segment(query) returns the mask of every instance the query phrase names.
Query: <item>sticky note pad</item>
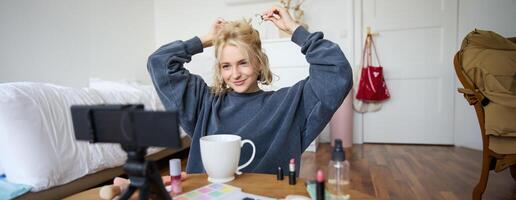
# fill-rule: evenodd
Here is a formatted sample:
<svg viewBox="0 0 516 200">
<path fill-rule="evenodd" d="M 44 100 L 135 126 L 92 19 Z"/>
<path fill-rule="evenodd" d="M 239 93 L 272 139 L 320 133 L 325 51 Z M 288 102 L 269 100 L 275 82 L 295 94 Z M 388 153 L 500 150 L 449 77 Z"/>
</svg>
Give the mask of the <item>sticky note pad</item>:
<svg viewBox="0 0 516 200">
<path fill-rule="evenodd" d="M 188 200 L 194 200 L 192 199 L 201 200 L 208 200 L 227 199 L 226 197 L 237 195 L 241 192 L 240 188 L 224 184 L 217 183 L 213 183 L 196 189 L 192 191 L 182 194 L 174 198 L 175 199 Z"/>
<path fill-rule="evenodd" d="M 234 187 L 231 186 L 227 187 L 229 186 L 224 186 L 218 189 L 222 192 L 227 193 L 231 192 L 235 190 Z"/>
<path fill-rule="evenodd" d="M 200 192 L 196 191 L 191 191 L 193 192 L 186 193 L 184 196 L 191 199 L 194 199 L 201 194 Z"/>
<path fill-rule="evenodd" d="M 212 200 L 235 199 L 242 199 L 263 200 L 272 200 L 272 198 L 251 194 L 243 192 L 241 188 L 236 187 L 229 185 L 217 183 L 213 183 L 208 185 L 201 187 L 189 192 L 182 194 L 178 196 L 174 197 L 174 200 Z"/>
<path fill-rule="evenodd" d="M 218 197 L 222 195 L 223 195 L 223 193 L 219 191 L 212 191 L 214 192 L 210 192 L 209 195 L 213 197 Z"/>
<path fill-rule="evenodd" d="M 202 193 L 207 193 L 213 191 L 213 189 L 208 187 L 204 187 L 197 190 Z"/>
<path fill-rule="evenodd" d="M 210 184 L 210 188 L 212 188 L 216 190 L 222 188 L 223 186 L 223 184 Z"/>
</svg>

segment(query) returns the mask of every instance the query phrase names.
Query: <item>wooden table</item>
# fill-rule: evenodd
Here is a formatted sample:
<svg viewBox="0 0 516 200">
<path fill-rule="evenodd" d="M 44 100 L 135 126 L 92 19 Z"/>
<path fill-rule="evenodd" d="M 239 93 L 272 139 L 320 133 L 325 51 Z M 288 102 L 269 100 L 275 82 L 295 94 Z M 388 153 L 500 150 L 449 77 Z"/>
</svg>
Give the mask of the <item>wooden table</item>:
<svg viewBox="0 0 516 200">
<path fill-rule="evenodd" d="M 241 188 L 243 192 L 276 198 L 283 198 L 290 194 L 295 194 L 309 197 L 304 180 L 298 179 L 296 185 L 288 185 L 288 177 L 281 181 L 276 180 L 276 175 L 264 174 L 249 173 L 245 173 L 241 175 L 236 177 L 233 181 L 226 183 L 226 184 Z M 201 186 L 211 184 L 207 180 L 207 175 L 203 174 L 201 175 L 197 175 L 189 176 L 187 180 L 183 184 L 183 190 L 187 192 L 195 189 Z"/>
<path fill-rule="evenodd" d="M 288 185 L 288 176 L 282 181 L 277 181 L 275 175 L 267 174 L 245 173 L 236 177 L 235 180 L 226 183 L 226 184 L 241 188 L 243 192 L 265 196 L 276 198 L 283 198 L 287 195 L 292 194 L 302 195 L 308 197 L 308 193 L 306 190 L 305 181 L 298 178 L 296 185 Z M 183 192 L 187 192 L 211 183 L 207 181 L 207 174 L 189 174 L 186 180 L 184 180 L 182 184 L 183 188 Z M 65 198 L 65 200 L 94 199 L 100 199 L 99 194 L 100 186 Z"/>
<path fill-rule="evenodd" d="M 243 192 L 264 196 L 275 198 L 285 198 L 285 196 L 292 194 L 305 196 L 308 197 L 308 193 L 306 189 L 305 180 L 298 178 L 296 185 L 288 185 L 288 177 L 287 175 L 283 181 L 277 181 L 275 175 L 267 174 L 244 173 L 244 174 L 236 177 L 233 181 L 226 183 L 226 184 L 241 188 Z M 186 180 L 184 180 L 182 184 L 183 188 L 183 192 L 187 192 L 211 183 L 207 181 L 207 174 L 190 174 Z M 99 194 L 100 186 L 65 198 L 65 200 L 100 199 Z M 358 191 L 349 188 L 344 191 L 351 195 L 351 199 L 356 200 L 366 200 L 375 199 L 374 197 Z"/>
</svg>

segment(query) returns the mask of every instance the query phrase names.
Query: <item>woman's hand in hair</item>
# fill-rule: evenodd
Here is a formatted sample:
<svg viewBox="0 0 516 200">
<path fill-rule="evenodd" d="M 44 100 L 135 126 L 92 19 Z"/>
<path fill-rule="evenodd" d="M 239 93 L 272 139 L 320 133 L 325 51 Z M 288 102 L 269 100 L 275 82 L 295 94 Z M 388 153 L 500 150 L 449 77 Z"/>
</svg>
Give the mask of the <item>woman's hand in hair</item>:
<svg viewBox="0 0 516 200">
<path fill-rule="evenodd" d="M 211 26 L 209 32 L 200 38 L 203 46 L 205 48 L 209 47 L 213 45 L 213 41 L 222 27 L 226 22 L 224 19 L 220 18 L 219 18 L 215 20 Z"/>
<path fill-rule="evenodd" d="M 262 13 L 262 16 L 263 20 L 268 21 L 272 21 L 276 26 L 279 29 L 289 33 L 292 34 L 295 29 L 299 26 L 291 17 L 286 8 L 282 7 L 273 6 L 272 8 Z"/>
</svg>

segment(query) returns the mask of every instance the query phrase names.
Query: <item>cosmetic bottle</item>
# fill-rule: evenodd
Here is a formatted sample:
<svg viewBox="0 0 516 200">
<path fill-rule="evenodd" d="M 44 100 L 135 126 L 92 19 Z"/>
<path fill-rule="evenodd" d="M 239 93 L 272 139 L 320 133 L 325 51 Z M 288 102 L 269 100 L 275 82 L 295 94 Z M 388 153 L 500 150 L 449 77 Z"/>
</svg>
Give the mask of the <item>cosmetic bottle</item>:
<svg viewBox="0 0 516 200">
<path fill-rule="evenodd" d="M 169 166 L 171 182 L 171 189 L 170 194 L 173 196 L 180 194 L 182 192 L 181 177 L 181 163 L 180 159 L 171 159 L 169 162 Z"/>
<path fill-rule="evenodd" d="M 350 166 L 348 162 L 345 157 L 345 153 L 342 146 L 342 142 L 340 139 L 336 139 L 334 143 L 334 148 L 332 154 L 332 158 L 329 163 L 328 173 L 328 177 L 327 186 L 328 190 L 335 199 L 342 199 L 339 197 L 344 197 L 345 195 L 343 191 L 344 186 L 349 185 L 349 170 Z"/>
</svg>

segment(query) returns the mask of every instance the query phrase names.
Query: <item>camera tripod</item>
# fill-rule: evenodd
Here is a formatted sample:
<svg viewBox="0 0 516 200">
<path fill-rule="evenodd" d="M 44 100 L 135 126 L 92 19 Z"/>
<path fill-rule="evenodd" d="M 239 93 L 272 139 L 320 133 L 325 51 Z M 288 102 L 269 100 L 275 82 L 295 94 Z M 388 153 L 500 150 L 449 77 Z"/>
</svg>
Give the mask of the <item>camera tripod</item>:
<svg viewBox="0 0 516 200">
<path fill-rule="evenodd" d="M 130 184 L 126 190 L 124 190 L 120 198 L 122 200 L 126 200 L 130 198 L 137 189 L 139 189 L 139 200 L 145 200 L 149 199 L 152 194 L 152 199 L 157 199 L 170 200 L 172 199 L 166 190 L 163 184 L 160 174 L 156 165 L 153 161 L 149 161 L 145 159 L 145 156 L 147 151 L 147 147 L 137 147 L 122 145 L 123 150 L 127 152 L 127 160 L 123 167 L 125 172 L 129 176 Z"/>
</svg>

